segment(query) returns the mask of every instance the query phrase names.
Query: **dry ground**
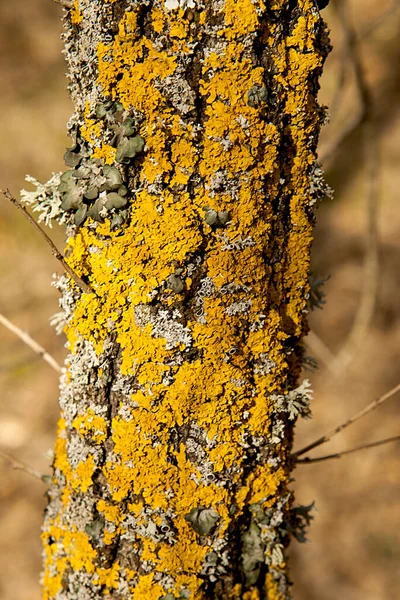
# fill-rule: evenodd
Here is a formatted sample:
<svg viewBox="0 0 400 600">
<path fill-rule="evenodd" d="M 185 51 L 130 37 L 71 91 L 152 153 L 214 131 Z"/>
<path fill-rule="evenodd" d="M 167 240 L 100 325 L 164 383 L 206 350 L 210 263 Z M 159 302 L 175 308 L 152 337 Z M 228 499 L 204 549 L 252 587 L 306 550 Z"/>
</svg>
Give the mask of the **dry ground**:
<svg viewBox="0 0 400 600">
<path fill-rule="evenodd" d="M 298 467 L 294 485 L 299 503 L 308 504 L 315 499 L 316 510 L 307 545 L 292 545 L 294 600 L 385 600 L 398 598 L 400 583 L 400 509 L 399 444 L 393 444 L 328 462 Z M 376 106 L 379 155 L 378 225 L 380 238 L 378 291 L 373 319 L 358 345 L 353 362 L 337 377 L 332 377 L 322 363 L 319 371 L 307 374 L 314 386 L 313 420 L 298 425 L 297 444 L 300 448 L 400 381 L 400 316 L 399 311 L 400 253 L 398 212 L 400 115 L 399 111 L 400 77 L 398 37 L 400 10 L 392 13 L 362 41 L 362 57 Z M 66 144 L 65 125 L 72 108 L 67 96 L 59 37 L 61 8 L 47 0 L 3 0 L 0 4 L 0 127 L 2 142 L 0 149 L 0 187 L 9 186 L 15 193 L 23 186 L 26 172 L 45 182 L 53 171 L 63 170 L 62 153 Z M 335 200 L 326 200 L 319 209 L 314 250 L 314 271 L 322 276 L 332 276 L 326 286 L 327 302 L 324 310 L 311 314 L 311 328 L 334 354 L 345 344 L 361 299 L 364 276 L 363 266 L 366 241 L 366 216 L 367 176 L 362 134 L 356 133 L 325 167 L 329 184 L 336 190 Z M 57 413 L 57 374 L 4 329 L 0 329 L 0 448 L 46 473 L 50 459 L 45 455 L 53 446 Z M 57 337 L 47 322 L 57 310 L 57 292 L 50 286 L 51 276 L 59 267 L 41 241 L 12 208 L 0 201 L 0 311 L 29 332 L 62 361 L 65 354 L 62 337 Z M 39 600 L 40 529 L 44 500 L 44 485 L 0 461 L 0 600 Z M 399 433 L 399 397 L 355 425 L 325 447 L 329 452 Z M 322 101 L 328 103 L 334 95 L 343 57 L 339 50 L 342 34 L 331 6 L 325 12 L 336 47 L 328 61 L 321 92 Z M 354 0 L 350 4 L 358 32 L 391 6 L 391 1 Z M 347 84 L 339 90 L 344 106 L 322 135 L 326 145 L 357 106 L 353 87 Z M 62 231 L 52 233 L 61 244 Z"/>
</svg>

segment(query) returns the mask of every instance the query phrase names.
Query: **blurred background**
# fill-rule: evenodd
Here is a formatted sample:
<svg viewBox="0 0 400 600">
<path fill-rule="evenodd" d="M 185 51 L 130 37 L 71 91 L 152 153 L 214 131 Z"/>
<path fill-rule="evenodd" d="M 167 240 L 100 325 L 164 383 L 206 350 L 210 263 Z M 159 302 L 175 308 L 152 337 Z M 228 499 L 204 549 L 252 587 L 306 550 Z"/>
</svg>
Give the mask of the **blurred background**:
<svg viewBox="0 0 400 600">
<path fill-rule="evenodd" d="M 333 0 L 324 12 L 334 48 L 327 62 L 321 86 L 320 100 L 331 107 L 331 123 L 324 128 L 319 151 L 328 183 L 335 191 L 334 198 L 325 200 L 318 209 L 313 256 L 313 280 L 329 278 L 324 288 L 327 300 L 323 310 L 315 309 L 310 316 L 311 333 L 307 340 L 307 354 L 318 359 L 319 370 L 304 371 L 314 387 L 313 420 L 298 424 L 296 447 L 300 449 L 400 382 L 400 323 L 399 300 L 400 266 L 400 230 L 397 206 L 400 183 L 400 46 L 399 42 L 400 2 L 391 0 Z M 316 504 L 307 544 L 293 543 L 291 554 L 294 600 L 386 600 L 400 597 L 400 445 L 394 443 L 324 462 L 297 466 L 294 485 L 298 504 Z M 62 155 L 69 142 L 64 132 L 72 107 L 67 92 L 60 37 L 62 8 L 50 0 L 0 0 L 0 127 L 2 143 L 0 149 L 0 187 L 9 187 L 16 196 L 21 188 L 31 188 L 24 180 L 27 173 L 44 182 L 54 173 L 64 169 Z M 58 414 L 58 374 L 0 324 L 0 450 L 44 473 L 48 473 Z M 5 199 L 0 199 L 0 312 L 29 333 L 61 363 L 65 355 L 64 341 L 49 325 L 49 318 L 58 311 L 58 292 L 51 286 L 52 274 L 60 268 L 40 237 Z M 0 600 L 40 600 L 39 574 L 41 567 L 40 529 L 45 502 L 45 485 L 24 472 L 12 469 L 8 461 L 0 455 Z M 399 396 L 391 400 L 309 455 L 316 456 L 399 434 Z M 62 248 L 63 232 L 53 227 L 51 235 Z"/>
</svg>

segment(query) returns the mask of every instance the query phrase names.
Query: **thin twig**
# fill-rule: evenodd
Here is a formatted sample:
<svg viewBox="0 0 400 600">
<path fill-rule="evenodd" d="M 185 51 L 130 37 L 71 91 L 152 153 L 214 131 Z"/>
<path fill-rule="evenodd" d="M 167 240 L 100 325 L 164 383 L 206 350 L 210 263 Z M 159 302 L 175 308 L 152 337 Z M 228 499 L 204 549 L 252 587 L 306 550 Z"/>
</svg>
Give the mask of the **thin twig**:
<svg viewBox="0 0 400 600">
<path fill-rule="evenodd" d="M 25 208 L 25 207 L 18 202 L 8 189 L 0 190 L 0 191 L 11 203 L 15 205 L 18 209 L 35 229 L 39 232 L 42 237 L 50 247 L 52 254 L 62 265 L 65 270 L 70 276 L 82 291 L 89 294 L 93 293 L 93 291 L 88 284 L 85 283 L 72 269 L 65 260 L 61 252 L 57 248 L 51 239 L 33 218 Z"/>
<path fill-rule="evenodd" d="M 71 9 L 73 6 L 73 1 L 71 0 L 52 0 L 55 2 L 59 4 L 67 9 Z"/>
<path fill-rule="evenodd" d="M 331 440 L 333 437 L 352 424 L 381 405 L 400 391 L 400 383 L 377 399 L 373 401 L 360 411 L 326 434 L 294 453 L 293 456 L 296 457 L 300 456 L 313 449 Z"/>
<path fill-rule="evenodd" d="M 306 457 L 302 459 L 297 460 L 296 463 L 304 464 L 320 462 L 327 460 L 336 458 L 340 458 L 345 455 L 356 452 L 360 450 L 366 449 L 383 445 L 392 442 L 396 441 L 400 441 L 400 435 L 361 445 L 348 450 L 343 451 L 339 452 L 314 458 L 310 457 Z"/>
<path fill-rule="evenodd" d="M 62 371 L 61 367 L 57 361 L 41 346 L 33 339 L 29 335 L 28 333 L 22 330 L 10 321 L 3 315 L 0 312 L 0 323 L 13 333 L 35 352 L 41 356 L 53 369 L 60 373 Z"/>
<path fill-rule="evenodd" d="M 18 460 L 1 450 L 0 451 L 0 456 L 7 460 L 10 464 L 13 469 L 20 470 L 25 472 L 37 479 L 45 483 L 48 483 L 49 476 L 41 474 L 40 472 L 28 466 L 24 463 Z"/>
</svg>

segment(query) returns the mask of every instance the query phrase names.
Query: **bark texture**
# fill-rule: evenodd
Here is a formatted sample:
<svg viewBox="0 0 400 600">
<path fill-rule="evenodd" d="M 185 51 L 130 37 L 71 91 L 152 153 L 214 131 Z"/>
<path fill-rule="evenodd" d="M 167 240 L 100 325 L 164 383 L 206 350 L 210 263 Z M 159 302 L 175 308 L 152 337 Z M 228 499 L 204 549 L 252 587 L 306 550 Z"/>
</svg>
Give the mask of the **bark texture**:
<svg viewBox="0 0 400 600">
<path fill-rule="evenodd" d="M 69 67 L 70 89 L 76 110 L 68 126 L 75 145 L 66 154 L 69 174 L 55 177 L 31 197 L 46 218 L 68 223 L 67 255 L 70 266 L 91 286 L 92 294 L 83 293 L 66 274 L 58 280 L 63 311 L 58 320 L 66 333 L 70 352 L 60 394 L 61 416 L 55 451 L 54 472 L 43 530 L 45 564 L 43 583 L 45 600 L 86 600 L 103 598 L 144 600 L 205 599 L 282 600 L 291 596 L 285 552 L 291 536 L 301 534 L 306 518 L 292 506 L 290 453 L 296 417 L 308 414 L 309 386 L 298 381 L 302 360 L 302 338 L 307 330 L 308 278 L 315 204 L 324 190 L 315 152 L 323 112 L 317 105 L 318 80 L 329 45 L 315 0 L 144 0 L 77 0 L 65 14 L 65 51 Z"/>
</svg>

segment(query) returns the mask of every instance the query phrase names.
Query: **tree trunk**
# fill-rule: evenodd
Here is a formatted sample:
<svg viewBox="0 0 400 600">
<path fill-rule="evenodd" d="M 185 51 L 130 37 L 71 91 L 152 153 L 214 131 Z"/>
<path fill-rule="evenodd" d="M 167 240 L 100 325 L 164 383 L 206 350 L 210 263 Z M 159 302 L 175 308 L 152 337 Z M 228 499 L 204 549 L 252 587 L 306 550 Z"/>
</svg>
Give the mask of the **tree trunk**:
<svg viewBox="0 0 400 600">
<path fill-rule="evenodd" d="M 290 588 L 285 551 L 292 535 L 300 537 L 308 516 L 293 507 L 290 454 L 296 417 L 308 414 L 309 387 L 298 382 L 302 361 L 302 338 L 307 331 L 308 278 L 315 204 L 324 191 L 315 153 L 323 112 L 317 105 L 318 79 L 330 45 L 315 0 L 212 0 L 205 2 L 189 0 L 76 0 L 65 16 L 65 43 L 71 93 L 76 109 L 68 127 L 75 144 L 66 152 L 67 174 L 52 179 L 52 201 L 38 200 L 48 215 L 68 224 L 67 262 L 94 292 L 85 294 L 66 274 L 59 279 L 63 324 L 70 350 L 59 396 L 62 411 L 55 451 L 54 472 L 43 531 L 45 562 L 43 581 L 45 600 L 135 599 L 288 599 Z"/>
</svg>

